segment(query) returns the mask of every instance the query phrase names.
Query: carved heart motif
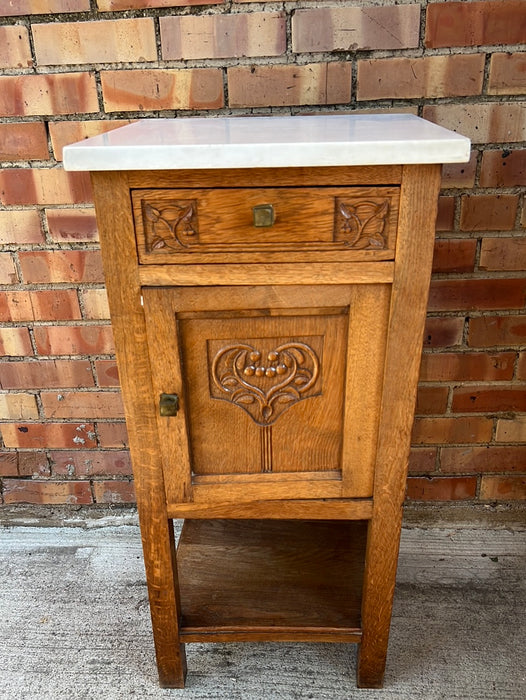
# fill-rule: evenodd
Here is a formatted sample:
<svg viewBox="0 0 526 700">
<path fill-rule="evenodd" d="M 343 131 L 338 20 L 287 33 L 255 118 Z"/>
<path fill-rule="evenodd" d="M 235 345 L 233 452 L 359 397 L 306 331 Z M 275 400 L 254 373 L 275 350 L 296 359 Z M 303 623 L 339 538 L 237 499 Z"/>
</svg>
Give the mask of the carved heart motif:
<svg viewBox="0 0 526 700">
<path fill-rule="evenodd" d="M 211 385 L 213 398 L 225 400 L 240 406 L 260 425 L 271 425 L 288 408 L 300 400 L 316 394 L 311 391 L 319 378 L 320 362 L 314 350 L 307 343 L 289 342 L 277 346 L 266 353 L 252 345 L 239 343 L 222 348 L 214 357 L 211 369 Z"/>
</svg>

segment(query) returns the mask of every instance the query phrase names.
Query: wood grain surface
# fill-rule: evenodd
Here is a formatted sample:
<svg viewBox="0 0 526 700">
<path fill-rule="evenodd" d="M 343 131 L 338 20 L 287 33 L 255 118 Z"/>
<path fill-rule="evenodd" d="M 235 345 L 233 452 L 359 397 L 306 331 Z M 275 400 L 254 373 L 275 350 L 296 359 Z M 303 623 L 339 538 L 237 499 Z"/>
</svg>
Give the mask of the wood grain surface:
<svg viewBox="0 0 526 700">
<path fill-rule="evenodd" d="M 135 489 L 143 539 L 144 556 L 160 684 L 169 687 L 183 687 L 186 673 L 185 651 L 178 637 L 180 606 L 173 529 L 167 517 L 164 481 L 160 455 L 156 447 L 157 443 L 156 406 L 149 365 L 145 323 L 138 277 L 134 230 L 129 201 L 128 186 L 125 175 L 118 173 L 93 173 L 92 178 L 108 296 L 127 423 L 134 474 Z"/>
<path fill-rule="evenodd" d="M 402 167 L 398 165 L 391 166 L 364 166 L 358 167 L 348 166 L 322 167 L 270 168 L 188 170 L 131 171 L 127 173 L 130 188 L 193 188 L 208 187 L 220 188 L 231 187 L 246 187 L 248 183 L 253 187 L 298 186 L 340 186 L 357 185 L 361 186 L 384 185 L 395 185 L 401 183 Z"/>
<path fill-rule="evenodd" d="M 378 688 L 383 681 L 393 597 L 408 454 L 432 256 L 440 166 L 163 172 L 92 175 L 133 462 L 160 684 L 182 688 L 186 672 L 183 641 L 359 641 L 358 685 Z M 345 246 L 351 228 L 334 228 L 335 217 L 352 217 L 343 190 L 357 185 L 365 204 L 355 210 L 359 228 L 369 215 L 385 218 L 387 248 L 383 252 L 364 249 L 331 252 L 326 246 Z M 165 216 L 172 234 L 198 237 L 188 247 L 208 249 L 202 259 L 183 252 L 191 263 L 175 264 L 173 251 L 158 253 L 158 230 L 146 241 L 143 214 L 155 223 Z M 257 230 L 257 244 L 247 217 L 256 204 L 275 202 L 279 215 L 274 229 Z M 174 417 L 159 416 L 159 395 L 164 392 L 179 395 L 180 412 Z M 187 517 L 176 555 L 171 518 Z M 366 234 L 373 240 L 383 224 L 375 222 Z M 185 216 L 195 229 L 175 230 Z M 387 216 L 381 193 L 390 197 Z M 135 219 L 129 195 L 135 189 Z"/>
<path fill-rule="evenodd" d="M 134 190 L 132 196 L 140 263 L 147 264 L 246 262 L 290 260 L 291 253 L 304 260 L 314 262 L 393 259 L 398 215 L 399 188 L 380 187 L 314 188 L 267 188 L 154 189 Z M 272 206 L 275 221 L 271 226 L 259 227 L 254 226 L 253 208 L 262 205 Z"/>
<path fill-rule="evenodd" d="M 182 632 L 195 638 L 199 634 L 243 633 L 255 641 L 273 631 L 285 638 L 295 638 L 296 634 L 306 641 L 311 634 L 318 638 L 325 633 L 351 634 L 359 638 L 362 577 L 366 527 L 364 522 L 321 521 L 187 520 L 183 527 L 178 549 L 182 601 Z"/>
<path fill-rule="evenodd" d="M 434 242 L 434 230 L 440 181 L 440 167 L 435 165 L 404 166 L 400 205 L 400 216 L 390 314 L 388 326 L 384 385 L 380 416 L 373 502 L 373 516 L 369 523 L 362 612 L 364 634 L 359 653 L 358 684 L 364 687 L 380 687 L 383 681 L 394 590 L 411 433 L 419 370 Z"/>
</svg>

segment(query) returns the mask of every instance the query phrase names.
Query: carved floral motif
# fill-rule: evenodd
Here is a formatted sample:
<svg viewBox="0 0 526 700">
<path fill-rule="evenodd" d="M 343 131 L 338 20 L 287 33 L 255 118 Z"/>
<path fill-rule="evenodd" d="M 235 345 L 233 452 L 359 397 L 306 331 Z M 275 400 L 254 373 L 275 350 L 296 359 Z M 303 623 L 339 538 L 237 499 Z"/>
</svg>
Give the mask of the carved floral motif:
<svg viewBox="0 0 526 700">
<path fill-rule="evenodd" d="M 259 426 L 268 426 L 273 424 L 282 413 L 297 402 L 320 393 L 319 381 L 320 375 L 320 361 L 315 351 L 308 344 L 300 342 L 288 342 L 279 345 L 269 351 L 265 352 L 247 343 L 237 343 L 224 347 L 216 353 L 211 366 L 211 397 L 229 401 L 243 408 Z"/>
<path fill-rule="evenodd" d="M 165 206 L 157 208 L 143 200 L 142 206 L 146 237 L 146 251 L 151 252 L 165 248 L 178 250 L 198 243 L 197 208 L 197 200 L 174 200 Z"/>
<path fill-rule="evenodd" d="M 341 241 L 347 246 L 354 249 L 383 249 L 386 245 L 384 230 L 389 209 L 389 200 L 385 199 L 378 201 L 366 200 L 346 201 L 336 198 L 336 222 L 335 239 Z"/>
</svg>

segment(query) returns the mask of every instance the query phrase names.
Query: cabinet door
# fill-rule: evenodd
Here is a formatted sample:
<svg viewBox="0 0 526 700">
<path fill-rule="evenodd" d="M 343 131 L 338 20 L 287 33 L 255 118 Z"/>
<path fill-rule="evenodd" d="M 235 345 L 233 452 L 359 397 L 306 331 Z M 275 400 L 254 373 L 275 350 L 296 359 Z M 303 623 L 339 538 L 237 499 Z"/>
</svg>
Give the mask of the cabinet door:
<svg viewBox="0 0 526 700">
<path fill-rule="evenodd" d="M 390 285 L 365 284 L 298 286 L 147 288 L 143 291 L 153 383 L 156 394 L 178 395 L 179 409 L 176 416 L 158 415 L 159 446 L 162 456 L 168 502 L 234 502 L 269 499 L 371 497 L 382 381 Z"/>
</svg>

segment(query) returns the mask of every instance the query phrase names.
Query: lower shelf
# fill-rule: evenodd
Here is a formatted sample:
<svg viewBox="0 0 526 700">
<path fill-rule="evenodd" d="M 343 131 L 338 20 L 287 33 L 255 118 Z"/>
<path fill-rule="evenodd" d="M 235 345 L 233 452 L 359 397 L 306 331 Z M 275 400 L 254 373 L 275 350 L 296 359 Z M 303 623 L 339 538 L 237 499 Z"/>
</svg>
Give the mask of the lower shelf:
<svg viewBox="0 0 526 700">
<path fill-rule="evenodd" d="M 190 520 L 185 520 L 178 547 L 178 564 L 182 614 L 181 641 L 312 641 L 359 642 L 361 637 L 360 615 L 367 521 Z"/>
</svg>

